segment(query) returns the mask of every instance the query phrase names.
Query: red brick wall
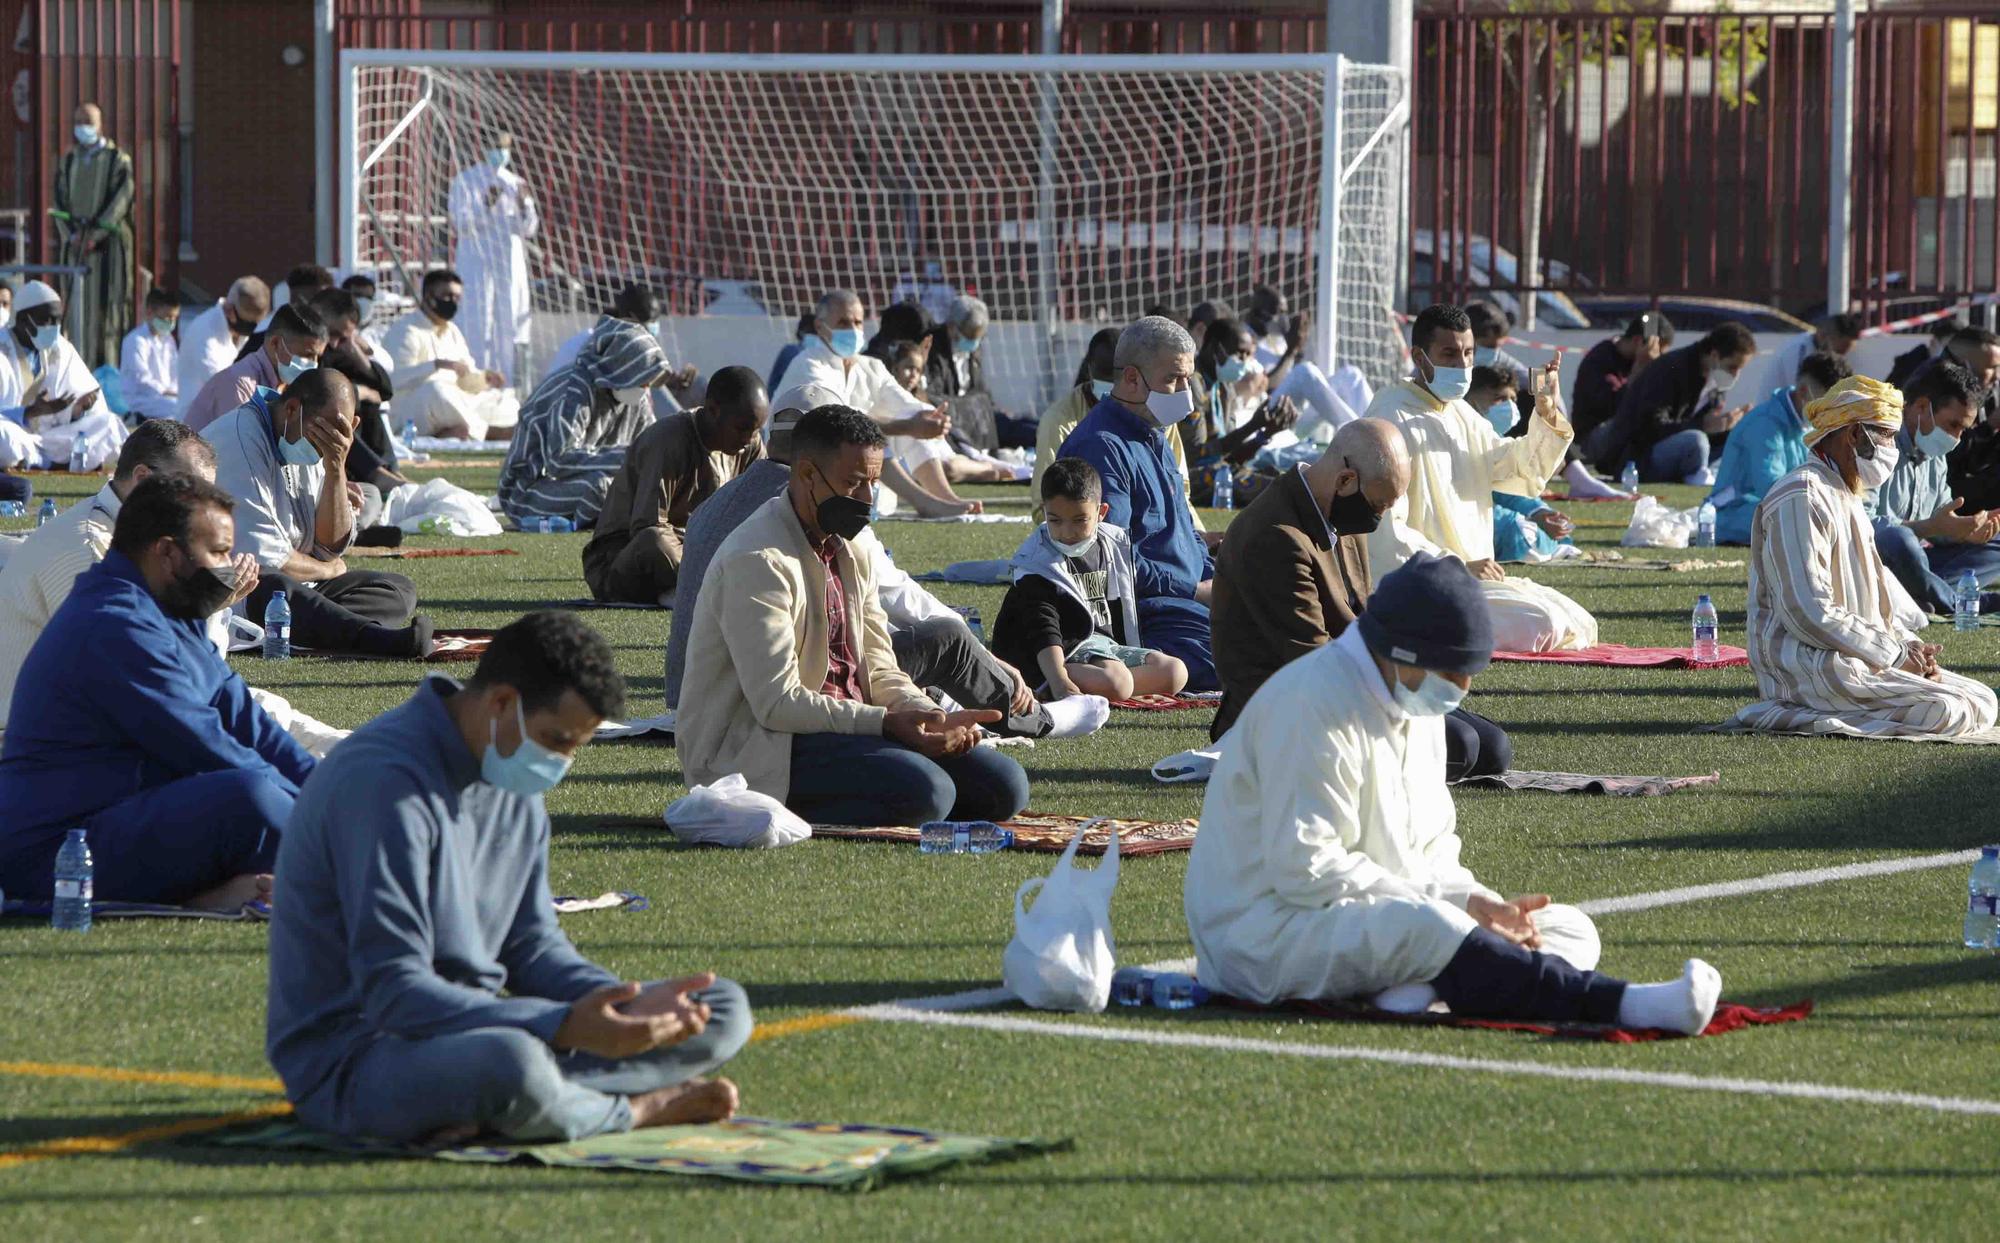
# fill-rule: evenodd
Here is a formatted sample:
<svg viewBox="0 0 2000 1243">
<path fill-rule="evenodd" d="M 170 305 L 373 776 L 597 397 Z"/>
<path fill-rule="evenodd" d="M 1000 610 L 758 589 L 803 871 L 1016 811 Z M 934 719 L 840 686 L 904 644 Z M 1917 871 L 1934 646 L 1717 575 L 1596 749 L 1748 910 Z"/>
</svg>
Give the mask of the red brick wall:
<svg viewBox="0 0 2000 1243">
<path fill-rule="evenodd" d="M 194 162 L 190 193 L 193 206 L 193 248 L 199 259 L 182 265 L 183 279 L 218 297 L 234 278 L 252 272 L 274 283 L 292 266 L 314 258 L 314 101 L 312 71 L 312 0 L 201 0 L 193 9 L 183 57 L 192 82 Z M 303 64 L 285 66 L 280 55 L 288 43 L 304 51 Z"/>
</svg>

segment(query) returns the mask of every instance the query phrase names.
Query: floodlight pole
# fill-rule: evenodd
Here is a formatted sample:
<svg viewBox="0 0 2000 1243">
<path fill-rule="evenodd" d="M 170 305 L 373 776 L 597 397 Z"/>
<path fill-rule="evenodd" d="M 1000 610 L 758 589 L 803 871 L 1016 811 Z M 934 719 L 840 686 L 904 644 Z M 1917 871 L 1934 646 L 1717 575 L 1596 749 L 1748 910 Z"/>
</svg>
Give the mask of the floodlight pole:
<svg viewBox="0 0 2000 1243">
<path fill-rule="evenodd" d="M 1058 366 L 1058 323 L 1055 268 L 1056 226 L 1056 181 L 1059 100 L 1054 75 L 1043 74 L 1038 81 L 1038 177 L 1037 187 L 1035 320 L 1039 329 L 1037 400 L 1041 406 L 1053 399 Z M 1066 0 L 1043 0 L 1040 51 L 1046 57 L 1060 54 Z"/>
<path fill-rule="evenodd" d="M 1315 271 L 1311 352 L 1317 364 L 1330 374 L 1334 367 L 1338 329 L 1336 312 L 1338 287 L 1340 194 L 1342 178 L 1342 84 L 1347 60 L 1342 54 L 1327 56 L 1323 76 L 1320 197 L 1319 227 L 1316 242 L 1317 265 Z"/>
<path fill-rule="evenodd" d="M 1854 60 L 1855 14 L 1852 0 L 1836 0 L 1832 57 L 1831 122 L 1829 133 L 1828 242 L 1827 315 L 1846 313 L 1851 302 L 1851 216 L 1852 136 L 1855 118 L 1854 91 Z"/>
</svg>

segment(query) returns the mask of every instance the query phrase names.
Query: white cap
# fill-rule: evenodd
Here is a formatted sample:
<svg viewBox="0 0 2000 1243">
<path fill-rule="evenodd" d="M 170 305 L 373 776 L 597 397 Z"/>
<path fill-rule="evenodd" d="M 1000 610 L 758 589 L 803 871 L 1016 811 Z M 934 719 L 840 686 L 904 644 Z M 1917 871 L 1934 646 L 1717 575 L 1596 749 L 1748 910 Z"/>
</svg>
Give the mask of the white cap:
<svg viewBox="0 0 2000 1243">
<path fill-rule="evenodd" d="M 41 280 L 30 280 L 22 285 L 15 294 L 13 305 L 16 313 L 61 301 L 60 296 L 51 286 Z"/>
<path fill-rule="evenodd" d="M 841 395 L 825 385 L 812 383 L 794 385 L 771 400 L 771 409 L 775 412 L 794 410 L 804 413 L 823 405 L 844 404 Z M 787 426 L 797 420 L 787 420 Z"/>
</svg>

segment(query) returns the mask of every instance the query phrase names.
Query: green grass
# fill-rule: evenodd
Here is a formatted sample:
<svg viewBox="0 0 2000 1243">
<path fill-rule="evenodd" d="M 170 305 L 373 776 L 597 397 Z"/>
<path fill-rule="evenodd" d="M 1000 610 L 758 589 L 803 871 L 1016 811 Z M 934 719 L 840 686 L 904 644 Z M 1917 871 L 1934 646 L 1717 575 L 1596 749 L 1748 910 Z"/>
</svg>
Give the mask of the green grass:
<svg viewBox="0 0 2000 1243">
<path fill-rule="evenodd" d="M 2000 1188 L 2000 1121 L 1910 1110 L 867 1022 L 753 1044 L 732 1068 L 751 1113 L 1077 1139 L 1074 1152 L 963 1172 L 863 1196 L 720 1186 L 647 1175 L 271 1157 L 173 1143 L 4 1167 L 5 1151 L 244 1109 L 265 1099 L 249 1092 L 0 1076 L 0 1238 L 393 1237 L 815 1238 L 1214 1237 L 1973 1237 Z M 1520 767 L 1677 774 L 1721 772 L 1721 786 L 1662 799 L 1618 800 L 1481 792 L 1457 798 L 1468 863 L 1495 887 L 1584 899 L 1975 844 L 1995 836 L 1986 807 L 1996 756 L 1985 749 L 1695 735 L 1753 696 L 1750 675 L 1511 665 L 1479 678 L 1472 704 L 1513 731 Z M 1509 1035 L 1339 1026 L 1209 1011 L 1058 1020 L 1562 1065 L 1631 1068 L 1992 1098 L 2000 961 L 1955 947 L 1965 876 L 1953 868 L 1603 918 L 1607 970 L 1658 979 L 1696 952 L 1718 964 L 1732 998 L 1766 1004 L 1816 997 L 1810 1022 L 1708 1040 L 1629 1047 L 1548 1043 Z M 658 814 L 684 788 L 672 749 L 628 742 L 590 747 L 549 803 L 557 826 L 551 872 L 559 892 L 635 889 L 652 897 L 650 912 L 582 914 L 565 923 L 582 948 L 628 976 L 711 968 L 745 981 L 765 1023 L 849 1005 L 983 986 L 997 980 L 1013 890 L 1051 857 L 930 858 L 903 848 L 825 841 L 750 853 L 679 849 L 665 832 L 603 823 Z M 16 922 L 0 930 L 0 1059 L 262 1075 L 263 930 L 213 925 L 104 925 L 81 939 Z M 1152 783 L 1149 762 L 1205 739 L 1206 713 L 1122 715 L 1099 737 L 1024 752 L 1039 809 L 1166 818 L 1199 813 L 1200 791 Z M 578 537 L 506 537 L 521 557 L 403 562 L 442 626 L 497 626 L 536 604 L 578 596 Z M 1609 641 L 1682 644 L 1695 593 L 1712 592 L 1727 637 L 1741 642 L 1746 576 L 1735 566 L 1685 575 L 1576 568 L 1531 570 L 1594 610 Z M 416 665 L 246 661 L 242 672 L 335 724 L 354 726 L 409 694 Z M 1121 958 L 1143 961 L 1189 954 L 1180 902 L 1185 855 L 1127 861 L 1113 911 Z M 1025 528 L 886 525 L 882 533 L 906 569 L 1008 553 Z M 658 711 L 665 614 L 606 611 L 589 616 L 615 643 L 639 713 Z M 1932 630 L 1952 667 L 1993 682 L 2000 635 Z M 1614 545 L 1630 508 L 1587 504 L 1574 509 L 1586 545 Z M 995 615 L 998 590 L 943 587 L 941 597 Z M 455 472 L 468 487 L 491 488 L 491 473 Z M 87 489 L 39 479 L 61 498 Z"/>
</svg>

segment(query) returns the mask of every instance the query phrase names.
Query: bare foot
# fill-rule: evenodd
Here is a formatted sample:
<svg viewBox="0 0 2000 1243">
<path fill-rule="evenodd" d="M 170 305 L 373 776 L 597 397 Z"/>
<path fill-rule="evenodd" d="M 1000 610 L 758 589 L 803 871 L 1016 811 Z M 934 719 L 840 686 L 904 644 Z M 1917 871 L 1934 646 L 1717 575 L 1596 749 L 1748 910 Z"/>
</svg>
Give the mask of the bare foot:
<svg viewBox="0 0 2000 1243">
<path fill-rule="evenodd" d="M 924 518 L 953 517 L 969 513 L 979 512 L 979 503 L 962 500 L 945 501 L 927 494 L 912 503 L 918 515 Z"/>
<path fill-rule="evenodd" d="M 270 901 L 274 881 L 271 874 L 244 874 L 232 878 L 222 884 L 188 899 L 185 905 L 195 909 L 224 912 L 235 912 L 251 901 Z"/>
<path fill-rule="evenodd" d="M 628 1098 L 635 1129 L 671 1125 L 719 1122 L 732 1117 L 738 1108 L 739 1099 L 737 1087 L 728 1078 L 698 1079 Z"/>
</svg>

